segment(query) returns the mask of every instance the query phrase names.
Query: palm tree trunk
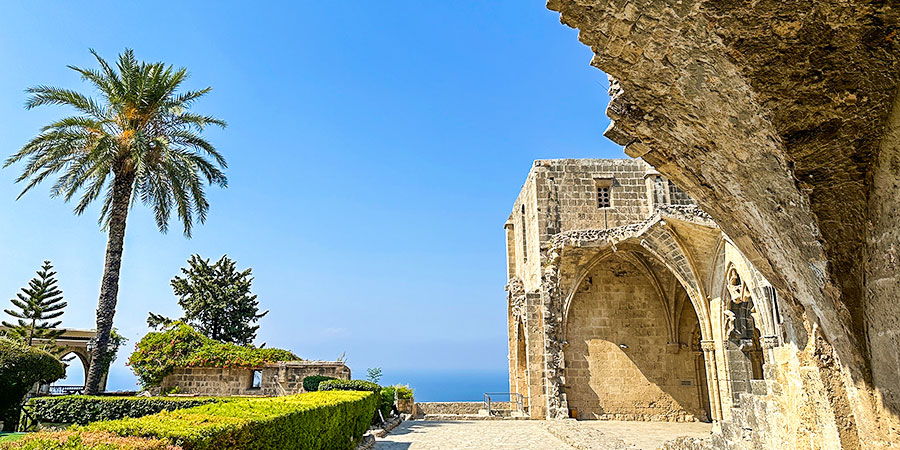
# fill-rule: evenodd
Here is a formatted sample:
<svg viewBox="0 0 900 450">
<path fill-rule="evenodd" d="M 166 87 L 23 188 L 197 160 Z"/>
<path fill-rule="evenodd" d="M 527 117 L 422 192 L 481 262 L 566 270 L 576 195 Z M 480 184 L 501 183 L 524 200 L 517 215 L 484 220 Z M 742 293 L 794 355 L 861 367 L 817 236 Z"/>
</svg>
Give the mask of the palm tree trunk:
<svg viewBox="0 0 900 450">
<path fill-rule="evenodd" d="M 97 394 L 101 380 L 106 375 L 104 371 L 107 358 L 107 350 L 116 307 L 124 238 L 128 211 L 130 203 L 134 176 L 130 174 L 116 174 L 113 183 L 113 198 L 109 214 L 108 233 L 108 240 L 97 311 L 96 336 L 85 384 L 85 394 L 90 395 Z"/>
</svg>

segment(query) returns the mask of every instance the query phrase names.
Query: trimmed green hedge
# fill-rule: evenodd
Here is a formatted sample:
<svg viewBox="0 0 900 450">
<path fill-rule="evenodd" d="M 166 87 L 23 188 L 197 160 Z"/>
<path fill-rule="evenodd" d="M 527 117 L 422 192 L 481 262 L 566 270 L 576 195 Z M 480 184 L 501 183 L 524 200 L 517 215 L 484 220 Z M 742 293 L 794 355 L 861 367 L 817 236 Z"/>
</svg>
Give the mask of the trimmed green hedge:
<svg viewBox="0 0 900 450">
<path fill-rule="evenodd" d="M 351 449 L 368 428 L 377 404 L 377 396 L 367 392 L 316 392 L 291 396 L 256 399 L 244 398 L 141 417 L 94 423 L 78 429 L 89 431 L 104 431 L 126 436 L 166 439 L 172 444 L 182 446 L 184 450 L 208 450 L 231 449 L 258 450 L 302 449 L 309 450 L 338 450 Z"/>
<path fill-rule="evenodd" d="M 304 378 L 302 382 L 304 390 L 308 392 L 314 392 L 319 390 L 319 386 L 321 382 L 338 379 L 337 378 L 328 376 L 320 375 L 312 375 Z"/>
<path fill-rule="evenodd" d="M 110 397 L 73 395 L 56 397 L 41 397 L 33 398 L 27 403 L 32 415 L 37 421 L 47 423 L 76 423 L 82 425 L 98 421 L 140 417 L 161 412 L 194 407 L 217 401 L 227 401 L 227 398 L 196 397 Z"/>
<path fill-rule="evenodd" d="M 382 388 L 378 384 L 363 380 L 338 380 L 337 379 L 323 382 L 319 384 L 319 391 L 366 391 L 378 393 Z"/>
<path fill-rule="evenodd" d="M 377 384 L 369 381 L 361 380 L 344 380 L 336 379 L 323 382 L 319 385 L 319 391 L 364 391 L 376 393 L 378 398 L 377 407 L 382 413 L 383 418 L 389 417 L 393 405 L 394 395 L 394 390 L 392 387 L 384 388 Z M 374 416 L 372 422 L 379 422 L 381 418 Z"/>
<path fill-rule="evenodd" d="M 156 440 L 127 437 L 122 437 L 108 433 L 62 431 L 60 432 L 51 432 L 29 433 L 12 442 L 0 442 L 0 450 L 132 450 L 177 450 L 177 446 L 172 448 L 166 440 Z"/>
</svg>

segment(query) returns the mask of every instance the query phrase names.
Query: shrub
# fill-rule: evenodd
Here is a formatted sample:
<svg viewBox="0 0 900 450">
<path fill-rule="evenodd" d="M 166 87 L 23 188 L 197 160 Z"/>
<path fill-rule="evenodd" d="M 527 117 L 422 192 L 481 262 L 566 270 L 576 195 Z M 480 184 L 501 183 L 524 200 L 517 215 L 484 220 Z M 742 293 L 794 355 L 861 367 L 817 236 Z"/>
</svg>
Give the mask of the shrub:
<svg viewBox="0 0 900 450">
<path fill-rule="evenodd" d="M 105 420 L 140 417 L 161 412 L 193 407 L 217 401 L 224 401 L 228 400 L 205 397 L 181 398 L 151 397 L 106 397 L 73 395 L 57 397 L 39 397 L 31 399 L 28 403 L 31 414 L 37 421 L 47 423 L 76 423 L 82 425 L 93 422 Z"/>
<path fill-rule="evenodd" d="M 395 391 L 394 387 L 389 386 L 387 387 L 383 387 L 380 392 L 381 400 L 379 407 L 382 413 L 382 416 L 386 418 L 390 416 L 394 403 Z"/>
<path fill-rule="evenodd" d="M 360 391 L 375 392 L 377 401 L 376 408 L 382 411 L 382 415 L 386 417 L 390 412 L 390 407 L 393 403 L 393 395 L 387 405 L 387 412 L 385 412 L 385 401 L 383 401 L 381 393 L 382 387 L 372 382 L 363 380 L 341 380 L 337 379 L 323 382 L 319 384 L 319 391 Z M 372 423 L 379 423 L 379 417 L 373 413 Z"/>
<path fill-rule="evenodd" d="M 381 389 L 381 386 L 369 381 L 361 380 L 340 380 L 336 379 L 323 382 L 319 384 L 319 391 L 331 391 L 335 390 L 344 391 L 366 391 L 378 393 Z"/>
<path fill-rule="evenodd" d="M 129 364 L 141 383 L 145 387 L 156 386 L 177 367 L 257 368 L 272 362 L 301 360 L 290 351 L 273 348 L 258 348 L 218 342 L 208 338 L 182 322 L 176 322 L 168 329 L 162 332 L 150 332 L 136 344 L 136 349 L 129 358 Z"/>
<path fill-rule="evenodd" d="M 64 365 L 48 352 L 0 336 L 0 421 L 4 422 L 4 429 L 13 431 L 18 424 L 20 407 L 24 396 L 35 383 L 49 383 L 63 377 L 65 373 Z"/>
<path fill-rule="evenodd" d="M 176 447 L 170 446 L 168 441 L 157 439 L 146 439 L 130 437 L 121 437 L 110 433 L 61 431 L 63 432 L 54 432 L 29 433 L 19 440 L 12 442 L 0 443 L 0 450 L 138 450 L 180 450 Z"/>
<path fill-rule="evenodd" d="M 314 392 L 319 390 L 320 383 L 326 381 L 331 380 L 335 380 L 338 378 L 328 376 L 320 375 L 312 375 L 304 378 L 302 382 L 304 390 L 308 392 Z"/>
<path fill-rule="evenodd" d="M 94 423 L 78 429 L 90 431 L 104 431 L 126 436 L 166 439 L 172 444 L 182 446 L 184 450 L 215 450 L 224 449 L 269 450 L 284 449 L 335 450 L 350 449 L 366 431 L 376 407 L 377 396 L 367 392 L 314 392 L 291 396 L 255 399 L 243 398 L 141 417 Z"/>
<path fill-rule="evenodd" d="M 407 385 L 398 385 L 393 386 L 397 392 L 398 399 L 412 399 L 414 395 L 414 391 Z"/>
</svg>

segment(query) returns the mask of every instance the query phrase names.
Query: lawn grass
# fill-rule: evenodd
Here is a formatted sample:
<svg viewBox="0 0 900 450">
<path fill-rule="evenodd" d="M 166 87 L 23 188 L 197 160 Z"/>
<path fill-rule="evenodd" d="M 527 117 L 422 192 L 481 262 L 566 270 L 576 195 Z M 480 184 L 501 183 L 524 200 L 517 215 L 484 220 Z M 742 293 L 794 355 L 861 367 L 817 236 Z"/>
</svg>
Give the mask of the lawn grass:
<svg viewBox="0 0 900 450">
<path fill-rule="evenodd" d="M 22 438 L 25 434 L 26 433 L 4 433 L 0 432 L 0 442 L 7 442 L 16 441 Z"/>
</svg>

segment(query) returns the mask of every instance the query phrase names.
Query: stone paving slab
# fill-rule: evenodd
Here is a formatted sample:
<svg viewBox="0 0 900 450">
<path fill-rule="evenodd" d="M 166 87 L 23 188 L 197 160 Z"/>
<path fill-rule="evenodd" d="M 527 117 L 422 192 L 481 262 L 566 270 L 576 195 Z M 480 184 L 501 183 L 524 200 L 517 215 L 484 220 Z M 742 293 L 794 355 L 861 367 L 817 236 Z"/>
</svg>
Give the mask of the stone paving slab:
<svg viewBox="0 0 900 450">
<path fill-rule="evenodd" d="M 622 448 L 648 450 L 656 449 L 664 442 L 681 436 L 700 437 L 709 435 L 712 426 L 701 423 L 663 423 L 655 422 L 565 421 L 564 426 L 569 429 L 567 433 L 561 434 L 555 428 L 552 434 L 548 429 L 554 426 L 559 427 L 564 422 L 532 421 L 405 421 L 384 438 L 379 438 L 374 450 L 484 450 L 495 449 L 564 450 L 587 449 L 617 449 Z M 574 446 L 559 439 L 554 434 L 565 436 Z"/>
<path fill-rule="evenodd" d="M 598 432 L 605 436 L 609 442 L 617 441 L 626 443 L 629 449 L 654 450 L 662 446 L 664 442 L 681 437 L 689 437 L 696 438 L 710 436 L 712 425 L 708 423 L 692 422 L 677 423 L 671 422 L 602 421 L 573 421 L 576 427 L 587 435 Z"/>
<path fill-rule="evenodd" d="M 374 450 L 479 450 L 486 449 L 572 450 L 573 448 L 550 434 L 544 427 L 542 421 L 406 421 L 393 430 L 390 434 L 378 440 Z"/>
</svg>

